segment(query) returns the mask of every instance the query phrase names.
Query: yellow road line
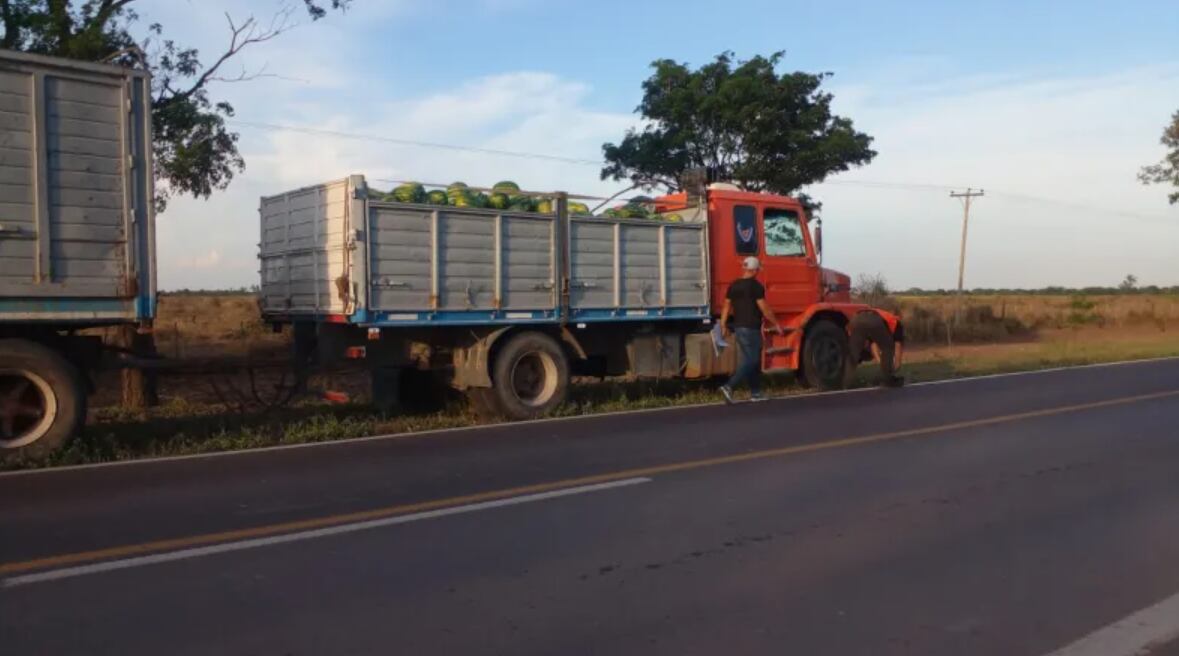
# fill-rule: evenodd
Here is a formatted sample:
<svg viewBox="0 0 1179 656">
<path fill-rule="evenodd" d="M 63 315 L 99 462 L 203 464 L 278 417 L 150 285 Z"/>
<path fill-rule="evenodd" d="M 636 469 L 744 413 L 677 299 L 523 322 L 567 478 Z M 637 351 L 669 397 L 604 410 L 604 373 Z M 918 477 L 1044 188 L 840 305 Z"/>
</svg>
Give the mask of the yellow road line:
<svg viewBox="0 0 1179 656">
<path fill-rule="evenodd" d="M 820 451 L 930 435 L 963 429 L 988 426 L 1087 410 L 1179 396 L 1179 389 L 1154 393 L 937 425 L 724 456 L 623 470 L 581 477 L 356 512 L 193 536 L 148 542 L 0 564 L 0 576 L 103 560 L 197 547 L 205 545 L 271 536 L 292 532 L 322 528 L 510 497 L 630 478 L 651 476 L 720 465 Z"/>
</svg>

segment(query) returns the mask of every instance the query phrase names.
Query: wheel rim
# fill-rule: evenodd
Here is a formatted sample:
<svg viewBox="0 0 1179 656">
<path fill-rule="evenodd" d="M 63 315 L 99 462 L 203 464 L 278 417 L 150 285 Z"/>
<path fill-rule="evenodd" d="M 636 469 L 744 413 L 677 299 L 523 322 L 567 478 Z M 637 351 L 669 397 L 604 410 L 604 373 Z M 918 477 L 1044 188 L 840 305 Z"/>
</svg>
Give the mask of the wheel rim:
<svg viewBox="0 0 1179 656">
<path fill-rule="evenodd" d="M 558 375 L 556 360 L 550 355 L 543 352 L 530 352 L 519 357 L 513 365 L 511 373 L 511 389 L 517 400 L 529 407 L 540 407 L 551 401 L 557 391 Z"/>
<path fill-rule="evenodd" d="M 833 338 L 820 338 L 814 346 L 814 366 L 819 377 L 825 380 L 830 380 L 842 375 L 843 357 L 838 344 Z"/>
<path fill-rule="evenodd" d="M 35 442 L 48 432 L 57 414 L 57 399 L 50 385 L 38 374 L 26 370 L 0 369 L 0 448 L 19 448 Z"/>
</svg>

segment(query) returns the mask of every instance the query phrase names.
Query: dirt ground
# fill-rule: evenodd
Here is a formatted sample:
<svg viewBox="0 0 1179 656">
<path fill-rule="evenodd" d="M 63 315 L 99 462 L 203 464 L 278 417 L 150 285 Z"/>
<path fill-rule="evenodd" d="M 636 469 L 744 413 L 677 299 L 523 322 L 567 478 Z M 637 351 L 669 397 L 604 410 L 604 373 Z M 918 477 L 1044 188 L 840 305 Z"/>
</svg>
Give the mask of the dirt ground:
<svg viewBox="0 0 1179 656">
<path fill-rule="evenodd" d="M 907 361 L 922 379 L 953 371 L 960 375 L 1006 368 L 1146 357 L 1179 352 L 1179 297 L 1141 295 L 1124 297 L 1028 296 L 972 297 L 966 302 L 975 307 L 990 307 L 991 316 L 1018 323 L 1019 328 L 983 342 L 952 343 L 927 341 L 908 344 Z M 282 362 L 289 347 L 289 332 L 277 333 L 261 321 L 255 297 L 250 294 L 165 294 L 160 297 L 155 337 L 158 352 L 168 360 L 189 362 L 202 358 L 231 357 L 243 362 Z M 282 398 L 291 381 L 288 369 L 252 365 L 216 374 L 185 375 L 167 374 L 158 378 L 161 400 L 195 404 L 260 407 Z M 313 389 L 343 392 L 350 399 L 363 401 L 367 390 L 367 377 L 363 371 L 343 371 L 313 379 Z M 901 297 L 895 299 L 905 314 L 952 318 L 958 301 L 953 297 Z M 118 373 L 104 375 L 91 405 L 95 408 L 107 408 L 119 405 Z"/>
</svg>

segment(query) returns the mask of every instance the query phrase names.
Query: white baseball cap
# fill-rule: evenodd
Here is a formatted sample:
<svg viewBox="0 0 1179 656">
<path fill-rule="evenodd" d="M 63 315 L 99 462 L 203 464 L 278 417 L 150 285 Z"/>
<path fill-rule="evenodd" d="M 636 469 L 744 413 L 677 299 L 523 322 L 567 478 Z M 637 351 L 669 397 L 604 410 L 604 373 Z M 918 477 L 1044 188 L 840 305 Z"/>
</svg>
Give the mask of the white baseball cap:
<svg viewBox="0 0 1179 656">
<path fill-rule="evenodd" d="M 749 271 L 756 271 L 760 269 L 760 262 L 758 258 L 753 256 L 748 256 L 743 261 L 743 266 L 744 270 Z"/>
</svg>

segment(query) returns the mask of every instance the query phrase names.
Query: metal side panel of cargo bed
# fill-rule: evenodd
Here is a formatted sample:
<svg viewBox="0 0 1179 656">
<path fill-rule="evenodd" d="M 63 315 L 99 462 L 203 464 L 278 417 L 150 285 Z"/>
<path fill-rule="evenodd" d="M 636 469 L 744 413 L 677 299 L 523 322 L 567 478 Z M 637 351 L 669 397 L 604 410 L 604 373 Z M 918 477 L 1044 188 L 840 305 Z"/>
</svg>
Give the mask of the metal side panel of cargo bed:
<svg viewBox="0 0 1179 656">
<path fill-rule="evenodd" d="M 658 221 L 576 217 L 570 221 L 570 320 L 581 322 L 618 320 L 703 319 L 708 317 L 707 232 L 703 223 L 678 223 Z"/>
<path fill-rule="evenodd" d="M 273 320 L 330 320 L 373 326 L 466 325 L 680 319 L 708 319 L 707 236 L 706 224 L 581 217 L 571 219 L 565 229 L 556 215 L 371 200 L 363 176 L 356 175 L 344 180 L 304 188 L 261 200 L 262 315 Z M 564 271 L 568 271 L 568 308 L 563 307 Z"/>
<path fill-rule="evenodd" d="M 107 323 L 143 320 L 154 314 L 155 264 L 150 107 L 150 79 L 144 71 L 0 51 L 0 323 L 28 322 Z"/>
<path fill-rule="evenodd" d="M 556 321 L 559 317 L 556 246 L 556 219 L 551 215 L 513 213 L 486 209 L 445 207 L 373 201 L 369 203 L 367 241 L 370 288 L 368 294 L 369 324 L 472 324 Z"/>
</svg>

